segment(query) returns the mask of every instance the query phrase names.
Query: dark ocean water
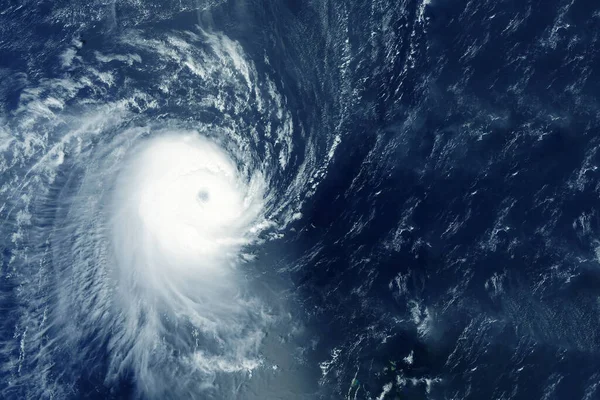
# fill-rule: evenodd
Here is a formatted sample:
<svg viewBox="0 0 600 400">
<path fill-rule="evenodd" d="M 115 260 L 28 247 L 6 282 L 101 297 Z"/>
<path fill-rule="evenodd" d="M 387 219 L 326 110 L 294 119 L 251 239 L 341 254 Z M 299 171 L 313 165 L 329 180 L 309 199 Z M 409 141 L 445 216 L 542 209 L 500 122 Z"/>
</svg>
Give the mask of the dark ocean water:
<svg viewBox="0 0 600 400">
<path fill-rule="evenodd" d="M 600 252 L 599 175 L 600 8 L 587 1 L 455 1 L 451 0 L 287 1 L 43 2 L 4 1 L 0 6 L 0 200 L 2 264 L 0 271 L 0 398 L 21 398 L 460 399 L 600 399 Z M 147 298 L 137 284 L 156 270 L 131 278 L 131 297 L 114 294 L 127 284 L 112 275 L 111 240 L 106 238 L 105 221 L 112 221 L 104 195 L 118 189 L 115 179 L 137 142 L 162 135 L 165 130 L 192 130 L 215 141 L 231 155 L 246 185 L 255 170 L 264 176 L 264 226 L 244 246 L 236 275 L 244 282 L 226 314 L 220 312 L 219 296 L 208 296 L 187 309 L 156 286 Z M 193 318 L 199 315 L 215 321 L 215 332 Z"/>
</svg>

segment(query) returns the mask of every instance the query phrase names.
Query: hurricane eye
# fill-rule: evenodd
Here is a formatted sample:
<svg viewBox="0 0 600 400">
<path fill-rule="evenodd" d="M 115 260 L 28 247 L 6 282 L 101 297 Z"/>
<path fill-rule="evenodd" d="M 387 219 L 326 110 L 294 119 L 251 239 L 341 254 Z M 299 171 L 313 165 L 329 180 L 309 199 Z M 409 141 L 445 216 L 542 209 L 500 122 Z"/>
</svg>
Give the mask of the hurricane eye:
<svg viewBox="0 0 600 400">
<path fill-rule="evenodd" d="M 208 202 L 210 200 L 210 196 L 208 191 L 205 189 L 203 189 L 199 191 L 197 195 L 197 198 L 199 202 L 204 203 Z"/>
</svg>

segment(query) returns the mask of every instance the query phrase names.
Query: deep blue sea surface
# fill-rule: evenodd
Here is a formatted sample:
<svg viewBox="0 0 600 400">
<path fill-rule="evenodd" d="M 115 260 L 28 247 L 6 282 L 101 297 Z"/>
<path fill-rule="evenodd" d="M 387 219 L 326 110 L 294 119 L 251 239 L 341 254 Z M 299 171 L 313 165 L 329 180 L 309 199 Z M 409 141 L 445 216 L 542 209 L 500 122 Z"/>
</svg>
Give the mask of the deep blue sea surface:
<svg viewBox="0 0 600 400">
<path fill-rule="evenodd" d="M 516 1 L 400 0 L 93 0 L 89 1 L 1 0 L 0 11 L 0 399 L 548 399 L 600 399 L 600 6 L 585 0 Z"/>
</svg>

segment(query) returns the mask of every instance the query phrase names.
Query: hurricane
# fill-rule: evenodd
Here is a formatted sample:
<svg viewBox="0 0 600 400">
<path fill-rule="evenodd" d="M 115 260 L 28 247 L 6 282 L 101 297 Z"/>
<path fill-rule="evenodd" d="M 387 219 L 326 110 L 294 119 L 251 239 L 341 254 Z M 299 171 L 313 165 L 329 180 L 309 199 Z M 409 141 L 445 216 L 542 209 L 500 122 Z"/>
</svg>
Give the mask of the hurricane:
<svg viewBox="0 0 600 400">
<path fill-rule="evenodd" d="M 317 183 L 313 174 L 327 159 L 317 160 L 308 134 L 305 149 L 294 149 L 291 115 L 274 81 L 265 73 L 260 74 L 237 42 L 197 24 L 182 32 L 170 31 L 158 36 L 135 30 L 112 36 L 123 52 L 107 54 L 95 51 L 86 58 L 74 54 L 83 47 L 82 39 L 76 37 L 60 57 L 64 77 L 44 80 L 25 89 L 10 125 L 12 134 L 2 145 L 15 156 L 4 163 L 4 174 L 14 174 L 14 180 L 5 187 L 13 201 L 4 205 L 14 251 L 9 264 L 10 274 L 27 280 L 37 274 L 39 284 L 22 286 L 11 301 L 23 302 L 28 312 L 15 314 L 28 347 L 16 349 L 5 343 L 4 354 L 20 351 L 19 369 L 32 368 L 31 375 L 14 374 L 12 389 L 25 385 L 28 397 L 68 398 L 72 389 L 61 384 L 77 374 L 78 366 L 98 358 L 104 363 L 103 384 L 114 385 L 130 376 L 137 382 L 131 393 L 144 398 L 184 398 L 188 396 L 235 396 L 236 391 L 222 382 L 229 375 L 247 376 L 267 362 L 258 349 L 279 311 L 252 292 L 251 262 L 256 258 L 256 247 L 281 237 L 287 225 L 299 218 L 307 180 Z M 54 358 L 60 355 L 72 366 L 64 372 L 50 375 Z M 135 79 L 147 79 L 152 74 L 152 84 L 141 92 Z M 37 374 L 46 376 L 39 386 L 28 383 Z M 177 91 L 176 101 L 163 96 Z"/>
<path fill-rule="evenodd" d="M 600 124 L 600 12 L 595 4 L 579 0 L 516 1 L 478 0 L 5 0 L 0 3 L 0 399 L 273 400 L 600 399 L 600 210 L 599 206 Z"/>
</svg>

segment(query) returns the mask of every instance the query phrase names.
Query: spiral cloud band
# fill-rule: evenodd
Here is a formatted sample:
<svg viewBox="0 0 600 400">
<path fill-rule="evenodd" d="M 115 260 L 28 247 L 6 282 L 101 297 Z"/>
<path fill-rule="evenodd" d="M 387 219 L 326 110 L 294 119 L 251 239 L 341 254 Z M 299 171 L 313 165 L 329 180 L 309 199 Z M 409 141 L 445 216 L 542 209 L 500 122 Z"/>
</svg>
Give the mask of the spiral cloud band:
<svg viewBox="0 0 600 400">
<path fill-rule="evenodd" d="M 162 132 L 134 147 L 129 158 L 125 161 L 116 181 L 110 209 L 111 239 L 121 307 L 129 312 L 124 313 L 126 332 L 134 342 L 132 357 L 148 357 L 147 346 L 156 346 L 156 339 L 166 338 L 165 352 L 174 347 L 184 356 L 180 359 L 207 377 L 216 373 L 254 368 L 259 361 L 247 358 L 263 336 L 258 327 L 267 321 L 263 318 L 253 326 L 246 315 L 258 312 L 261 306 L 245 298 L 234 267 L 240 246 L 249 244 L 259 231 L 254 225 L 260 220 L 265 184 L 260 173 L 245 177 L 224 151 L 215 143 L 195 132 Z M 152 376 L 143 381 L 150 385 L 166 380 Z M 161 393 L 161 387 L 148 387 L 147 393 Z M 145 366 L 144 360 L 132 363 L 134 367 Z M 138 375 L 143 376 L 150 370 L 141 370 Z"/>
<path fill-rule="evenodd" d="M 0 231 L 12 244 L 5 270 L 19 290 L 10 298 L 12 311 L 6 318 L 10 340 L 0 342 L 0 356 L 6 360 L 12 385 L 0 395 L 19 393 L 19 398 L 71 398 L 73 392 L 95 390 L 85 387 L 86 380 L 103 382 L 105 388 L 127 388 L 128 382 L 135 397 L 152 399 L 185 398 L 239 398 L 240 382 L 258 371 L 272 371 L 273 358 L 263 349 L 269 327 L 279 322 L 286 311 L 276 310 L 254 287 L 262 271 L 255 261 L 262 244 L 283 237 L 289 224 L 301 217 L 302 202 L 312 194 L 326 170 L 339 139 L 332 138 L 327 146 L 315 138 L 308 126 L 296 125 L 266 61 L 260 72 L 238 44 L 224 35 L 198 28 L 194 31 L 174 32 L 127 31 L 113 38 L 113 50 L 76 53 L 82 48 L 77 39 L 65 52 L 59 78 L 28 82 L 10 124 L 11 137 L 0 136 L 0 169 L 8 178 L 2 189 L 8 199 L 0 206 L 6 217 Z M 59 359 L 61 375 L 52 373 Z M 73 389 L 69 382 L 81 382 L 82 388 Z M 83 372 L 80 365 L 95 365 Z"/>
</svg>

